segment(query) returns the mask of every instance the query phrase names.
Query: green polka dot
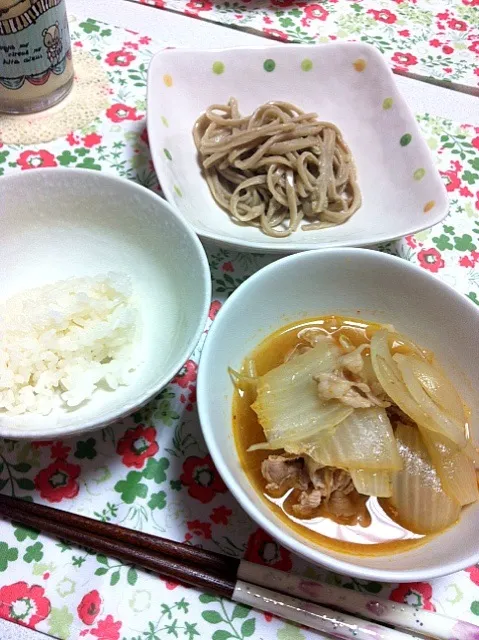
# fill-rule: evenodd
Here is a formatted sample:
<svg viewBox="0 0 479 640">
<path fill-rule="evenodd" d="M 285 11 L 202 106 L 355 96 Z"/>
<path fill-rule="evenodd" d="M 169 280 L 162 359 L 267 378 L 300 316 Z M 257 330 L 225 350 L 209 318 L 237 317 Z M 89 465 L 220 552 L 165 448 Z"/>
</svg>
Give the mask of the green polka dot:
<svg viewBox="0 0 479 640">
<path fill-rule="evenodd" d="M 404 134 L 400 139 L 400 145 L 403 147 L 407 146 L 410 142 L 411 142 L 412 138 L 411 134 L 407 133 L 408 134 Z"/>
<path fill-rule="evenodd" d="M 165 127 L 169 127 L 169 124 L 167 118 L 165 116 L 161 116 L 161 119 L 162 123 Z"/>
<path fill-rule="evenodd" d="M 384 110 L 388 110 L 392 108 L 393 104 L 393 99 L 389 97 L 390 98 L 386 98 L 383 100 L 382 107 Z"/>
<path fill-rule="evenodd" d="M 223 62 L 219 61 L 215 61 L 212 66 L 212 70 L 214 74 L 220 75 L 224 72 L 225 68 L 225 66 Z"/>
<path fill-rule="evenodd" d="M 168 149 L 164 148 L 163 150 L 165 155 L 167 159 L 171 161 L 172 159 L 172 157 Z"/>
<path fill-rule="evenodd" d="M 263 67 L 265 71 L 270 72 L 274 71 L 276 65 L 273 59 L 266 59 L 263 64 Z"/>
<path fill-rule="evenodd" d="M 182 193 L 180 189 L 177 185 L 174 185 L 174 190 L 176 194 L 180 197 L 182 197 Z"/>
<path fill-rule="evenodd" d="M 426 173 L 424 168 L 419 168 L 414 172 L 413 176 L 416 181 L 418 181 L 422 180 Z"/>
<path fill-rule="evenodd" d="M 301 63 L 301 69 L 306 72 L 310 71 L 313 67 L 313 64 L 311 60 L 309 59 L 304 59 Z"/>
</svg>

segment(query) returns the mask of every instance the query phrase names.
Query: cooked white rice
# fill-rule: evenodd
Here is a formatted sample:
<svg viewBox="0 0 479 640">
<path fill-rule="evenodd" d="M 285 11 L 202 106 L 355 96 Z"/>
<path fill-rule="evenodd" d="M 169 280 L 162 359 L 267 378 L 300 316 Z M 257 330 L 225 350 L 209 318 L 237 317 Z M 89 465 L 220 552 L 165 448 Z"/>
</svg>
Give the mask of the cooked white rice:
<svg viewBox="0 0 479 640">
<path fill-rule="evenodd" d="M 95 277 L 73 278 L 19 293 L 0 305 L 0 409 L 14 415 L 30 412 L 48 415 L 55 406 L 66 405 L 72 409 L 90 398 L 99 385 L 112 389 L 127 383 L 136 366 L 132 359 L 132 345 L 135 337 L 138 313 L 132 302 L 132 289 L 130 279 L 123 274 L 109 273 Z"/>
</svg>

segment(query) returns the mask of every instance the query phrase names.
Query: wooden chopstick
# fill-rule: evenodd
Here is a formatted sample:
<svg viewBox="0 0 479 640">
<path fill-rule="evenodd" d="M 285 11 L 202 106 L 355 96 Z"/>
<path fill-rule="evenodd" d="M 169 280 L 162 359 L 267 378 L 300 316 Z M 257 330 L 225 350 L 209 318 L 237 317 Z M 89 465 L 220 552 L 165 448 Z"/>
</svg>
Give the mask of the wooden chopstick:
<svg viewBox="0 0 479 640">
<path fill-rule="evenodd" d="M 0 494 L 0 514 L 10 519 L 98 552 L 147 569 L 166 577 L 236 601 L 316 629 L 339 639 L 349 640 L 353 636 L 357 640 L 405 640 L 411 640 L 412 636 L 371 622 L 332 610 L 317 604 L 287 595 L 241 580 L 231 579 L 231 570 L 225 565 L 227 572 L 223 576 L 207 568 L 210 559 L 220 574 L 222 570 L 218 561 L 219 554 L 202 550 L 197 558 L 193 557 L 198 550 L 192 546 L 187 554 L 189 559 L 185 560 L 185 545 L 161 539 L 152 540 L 152 536 L 130 532 L 109 523 L 101 523 L 87 518 L 34 503 L 27 502 Z M 148 544 L 147 550 L 136 546 L 140 538 Z M 226 562 L 238 567 L 236 559 L 226 558 Z M 159 549 L 172 553 L 171 557 L 151 549 Z M 122 539 L 116 538 L 119 528 Z M 198 564 L 192 564 L 191 559 L 197 559 Z M 100 531 L 107 532 L 108 537 L 102 535 Z"/>
<path fill-rule="evenodd" d="M 19 509 L 23 503 L 29 514 L 42 520 L 37 528 L 47 531 L 43 523 L 53 520 L 59 522 L 66 530 L 75 529 L 125 543 L 161 555 L 176 559 L 180 562 L 205 568 L 209 571 L 235 580 L 239 564 L 239 559 L 177 542 L 145 533 L 136 531 L 111 523 L 107 523 L 87 518 L 68 512 L 50 508 L 36 503 L 21 502 L 14 498 L 0 494 L 0 504 L 9 509 Z"/>
<path fill-rule="evenodd" d="M 227 575 L 221 577 L 217 572 L 207 569 L 206 557 L 203 565 L 197 565 L 174 556 L 170 556 L 139 547 L 134 544 L 105 537 L 93 531 L 98 522 L 90 519 L 84 518 L 86 522 L 82 529 L 75 528 L 68 517 L 73 515 L 65 512 L 33 503 L 18 503 L 15 499 L 0 495 L 0 513 L 12 520 L 40 530 L 61 539 L 67 540 L 80 546 L 90 548 L 97 552 L 119 559 L 128 564 L 134 564 L 159 574 L 169 579 L 177 581 L 209 591 L 213 591 L 224 597 L 231 598 L 235 587 L 235 580 Z"/>
<path fill-rule="evenodd" d="M 339 638 L 351 638 L 351 634 L 358 640 L 406 640 L 415 637 L 393 628 L 383 626 L 321 606 L 327 604 L 380 622 L 441 639 L 454 637 L 455 627 L 459 625 L 461 632 L 479 633 L 479 627 L 444 616 L 403 605 L 399 609 L 387 600 L 375 599 L 378 616 L 371 607 L 371 598 L 339 588 L 329 586 L 223 555 L 143 533 L 132 531 L 114 524 L 100 522 L 74 514 L 0 494 L 0 515 L 109 556 L 118 558 L 128 564 L 134 564 L 166 577 L 306 625 Z M 270 589 L 271 585 L 275 586 L 275 592 Z"/>
</svg>

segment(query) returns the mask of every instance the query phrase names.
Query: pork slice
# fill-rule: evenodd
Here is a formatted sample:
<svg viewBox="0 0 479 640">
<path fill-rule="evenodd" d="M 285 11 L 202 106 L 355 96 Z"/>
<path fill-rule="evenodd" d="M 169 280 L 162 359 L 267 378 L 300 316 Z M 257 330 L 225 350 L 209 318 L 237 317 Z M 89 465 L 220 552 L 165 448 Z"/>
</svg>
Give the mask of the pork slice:
<svg viewBox="0 0 479 640">
<path fill-rule="evenodd" d="M 342 469 L 331 467 L 320 467 L 310 458 L 308 458 L 306 465 L 313 487 L 322 491 L 323 496 L 328 500 L 334 492 L 339 491 L 346 495 L 353 491 L 354 487 L 350 474 L 346 471 Z"/>
<path fill-rule="evenodd" d="M 298 332 L 298 339 L 303 340 L 313 347 L 322 342 L 334 342 L 334 339 L 323 329 L 319 327 L 307 327 Z"/>
<path fill-rule="evenodd" d="M 304 490 L 308 489 L 309 479 L 304 466 L 304 462 L 302 457 L 289 457 L 282 455 L 271 455 L 261 463 L 261 470 L 262 474 L 267 483 L 266 488 L 267 492 L 276 492 L 282 489 L 294 488 Z"/>
<path fill-rule="evenodd" d="M 338 400 L 347 406 L 355 408 L 367 408 L 375 406 L 387 407 L 391 404 L 383 400 L 373 394 L 370 387 L 365 383 L 358 381 L 354 381 L 346 379 L 341 371 L 334 373 L 322 373 L 313 378 L 318 384 L 318 395 L 321 400 Z"/>
<path fill-rule="evenodd" d="M 370 348 L 370 344 L 363 344 L 353 350 L 347 353 L 340 358 L 340 365 L 352 374 L 360 374 L 364 368 L 363 351 Z"/>
<path fill-rule="evenodd" d="M 349 495 L 355 491 L 351 476 L 348 472 L 342 469 L 331 467 L 323 467 L 314 462 L 311 458 L 305 456 L 305 467 L 311 483 L 309 489 L 301 492 L 297 502 L 292 508 L 295 515 L 303 518 L 312 517 L 315 511 L 323 502 L 327 504 L 327 510 L 337 516 L 350 517 L 353 503 Z"/>
<path fill-rule="evenodd" d="M 292 508 L 295 515 L 301 518 L 311 516 L 314 511 L 319 507 L 323 499 L 322 491 L 318 489 L 314 489 L 310 491 L 302 491 L 296 504 L 294 504 Z"/>
<path fill-rule="evenodd" d="M 348 519 L 360 513 L 364 508 L 362 504 L 359 508 L 357 502 L 355 499 L 355 494 L 351 493 L 347 494 L 342 491 L 334 491 L 331 496 L 328 502 L 328 510 L 331 515 L 341 519 L 348 518 Z"/>
</svg>

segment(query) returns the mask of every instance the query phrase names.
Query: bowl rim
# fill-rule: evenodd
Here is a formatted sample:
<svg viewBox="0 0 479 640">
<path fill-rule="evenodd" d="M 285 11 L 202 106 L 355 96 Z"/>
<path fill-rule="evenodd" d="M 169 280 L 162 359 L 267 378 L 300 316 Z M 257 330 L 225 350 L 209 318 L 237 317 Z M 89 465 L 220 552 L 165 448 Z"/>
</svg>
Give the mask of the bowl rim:
<svg viewBox="0 0 479 640">
<path fill-rule="evenodd" d="M 252 520 L 288 550 L 315 564 L 323 566 L 332 571 L 357 578 L 383 582 L 400 583 L 426 581 L 460 571 L 479 562 L 479 549 L 465 560 L 457 560 L 433 569 L 412 569 L 402 570 L 376 569 L 355 565 L 345 560 L 331 556 L 327 552 L 297 541 L 290 535 L 288 527 L 282 528 L 267 518 L 237 483 L 224 460 L 222 453 L 215 441 L 214 430 L 209 419 L 209 404 L 207 392 L 207 385 L 209 362 L 215 346 L 215 338 L 222 319 L 233 302 L 245 295 L 249 287 L 260 280 L 267 280 L 271 274 L 292 262 L 304 260 L 314 260 L 324 255 L 342 253 L 345 259 L 367 254 L 380 260 L 401 265 L 404 269 L 437 283 L 477 314 L 479 321 L 479 308 L 465 296 L 455 290 L 453 286 L 436 278 L 416 265 L 400 257 L 369 249 L 343 248 L 320 249 L 303 253 L 299 253 L 284 257 L 260 269 L 237 288 L 220 309 L 208 333 L 202 351 L 197 380 L 197 401 L 200 424 L 205 441 L 217 469 L 228 488 L 236 499 Z"/>
<path fill-rule="evenodd" d="M 191 227 L 173 205 L 154 192 L 139 184 L 110 173 L 93 171 L 89 169 L 56 167 L 35 169 L 34 173 L 24 172 L 5 176 L 1 179 L 4 186 L 9 182 L 28 185 L 29 175 L 48 177 L 48 182 L 63 177 L 74 179 L 79 176 L 88 180 L 90 175 L 101 181 L 125 185 L 139 196 L 149 198 L 155 203 L 157 208 L 163 207 L 163 212 L 175 219 L 183 230 L 184 235 L 190 243 L 191 254 L 195 254 L 199 262 L 198 268 L 195 272 L 195 277 L 204 288 L 203 302 L 195 331 L 182 349 L 178 351 L 173 364 L 157 380 L 156 384 L 144 389 L 135 401 L 131 401 L 119 411 L 112 410 L 101 420 L 90 418 L 80 425 L 70 426 L 66 425 L 49 431 L 45 429 L 36 427 L 22 430 L 3 425 L 0 414 L 0 437 L 19 440 L 48 439 L 55 437 L 72 437 L 78 434 L 103 428 L 130 415 L 146 404 L 166 386 L 178 372 L 193 352 L 201 337 L 206 324 L 212 295 L 211 272 L 204 247 Z M 3 220 L 0 215 L 0 230 Z"/>
<path fill-rule="evenodd" d="M 223 247 L 235 250 L 280 254 L 298 253 L 325 248 L 350 248 L 371 247 L 382 243 L 391 242 L 407 235 L 418 233 L 439 223 L 446 217 L 449 209 L 449 198 L 444 184 L 441 180 L 438 171 L 424 137 L 417 124 L 415 116 L 397 84 L 391 69 L 375 46 L 364 42 L 337 41 L 325 43 L 305 44 L 296 43 L 288 44 L 288 51 L 297 50 L 306 50 L 310 52 L 315 48 L 321 47 L 336 48 L 348 48 L 362 50 L 379 60 L 384 72 L 392 81 L 403 111 L 414 123 L 420 134 L 420 140 L 437 180 L 436 211 L 432 217 L 417 216 L 417 223 L 406 231 L 396 235 L 386 232 L 373 238 L 358 240 L 351 239 L 347 240 L 329 241 L 326 246 L 320 239 L 315 242 L 300 243 L 296 241 L 285 242 L 285 238 L 279 239 L 278 244 L 257 240 L 243 239 L 237 236 L 227 236 L 204 229 L 184 218 L 199 237 Z M 243 45 L 238 47 L 219 47 L 208 49 L 200 49 L 193 47 L 165 48 L 154 54 L 149 63 L 147 77 L 147 111 L 146 116 L 148 131 L 154 131 L 153 119 L 158 114 L 153 111 L 153 77 L 159 60 L 165 57 L 174 57 L 178 55 L 187 55 L 203 57 L 230 52 L 236 55 L 241 52 L 274 50 L 285 44 L 278 41 L 274 44 Z M 166 164 L 162 159 L 161 151 L 150 136 L 150 148 L 152 160 L 167 201 L 175 206 L 175 198 L 167 179 Z M 180 208 L 179 213 L 183 216 Z"/>
</svg>

